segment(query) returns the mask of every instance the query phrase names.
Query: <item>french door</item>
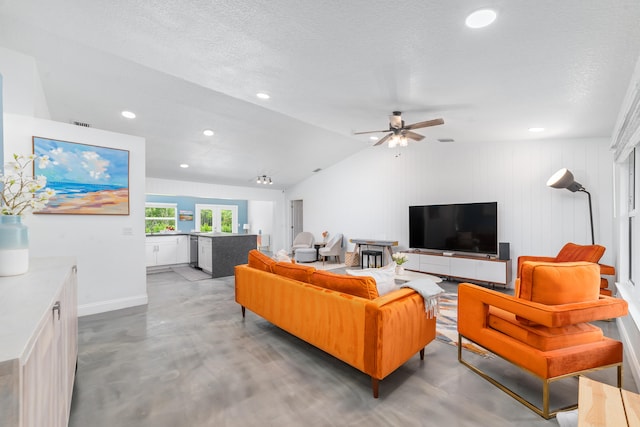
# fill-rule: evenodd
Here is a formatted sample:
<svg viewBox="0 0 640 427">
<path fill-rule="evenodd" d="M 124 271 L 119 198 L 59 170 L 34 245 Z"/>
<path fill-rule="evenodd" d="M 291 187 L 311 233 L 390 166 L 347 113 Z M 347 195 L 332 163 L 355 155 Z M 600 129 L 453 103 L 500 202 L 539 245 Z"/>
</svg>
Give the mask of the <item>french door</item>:
<svg viewBox="0 0 640 427">
<path fill-rule="evenodd" d="M 238 205 L 221 205 L 195 204 L 195 219 L 197 231 L 204 232 L 219 232 L 238 233 Z"/>
</svg>

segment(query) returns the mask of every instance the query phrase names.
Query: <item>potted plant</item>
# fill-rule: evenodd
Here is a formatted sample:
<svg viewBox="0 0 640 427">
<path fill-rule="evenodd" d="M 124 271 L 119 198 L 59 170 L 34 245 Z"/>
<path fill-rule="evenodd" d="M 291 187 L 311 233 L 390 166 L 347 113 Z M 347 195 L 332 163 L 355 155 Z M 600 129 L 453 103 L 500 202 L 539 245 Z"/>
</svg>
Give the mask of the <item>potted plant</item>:
<svg viewBox="0 0 640 427">
<path fill-rule="evenodd" d="M 49 161 L 47 156 L 40 157 L 33 155 L 26 156 L 14 154 L 13 161 L 6 164 L 3 172 L 0 176 L 0 183 L 1 189 L 0 198 L 0 276 L 9 276 L 22 274 L 28 272 L 28 229 L 22 222 L 22 215 L 29 212 L 41 210 L 55 194 L 54 190 L 45 187 L 47 179 L 43 176 L 33 176 L 27 171 L 32 169 L 37 160 L 39 168 L 45 168 Z"/>
<path fill-rule="evenodd" d="M 404 268 L 402 265 L 408 261 L 408 257 L 405 253 L 400 252 L 392 254 L 392 258 L 396 263 L 396 274 L 400 275 L 405 273 L 404 272 Z"/>
</svg>

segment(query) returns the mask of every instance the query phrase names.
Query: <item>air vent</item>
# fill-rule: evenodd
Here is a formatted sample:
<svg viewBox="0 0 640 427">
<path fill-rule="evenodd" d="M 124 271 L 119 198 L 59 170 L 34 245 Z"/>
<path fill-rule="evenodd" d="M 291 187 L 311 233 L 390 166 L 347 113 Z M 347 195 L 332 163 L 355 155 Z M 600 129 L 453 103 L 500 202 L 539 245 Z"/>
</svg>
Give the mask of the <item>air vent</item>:
<svg viewBox="0 0 640 427">
<path fill-rule="evenodd" d="M 442 139 L 437 139 L 437 141 L 444 143 L 450 143 L 455 142 L 453 138 L 440 138 Z"/>
<path fill-rule="evenodd" d="M 321 168 L 318 168 L 312 171 L 315 173 L 316 173 L 322 170 Z"/>
<path fill-rule="evenodd" d="M 73 120 L 75 121 L 71 121 L 71 123 L 77 126 L 85 127 L 89 128 L 92 126 L 88 123 L 77 121 Z"/>
</svg>

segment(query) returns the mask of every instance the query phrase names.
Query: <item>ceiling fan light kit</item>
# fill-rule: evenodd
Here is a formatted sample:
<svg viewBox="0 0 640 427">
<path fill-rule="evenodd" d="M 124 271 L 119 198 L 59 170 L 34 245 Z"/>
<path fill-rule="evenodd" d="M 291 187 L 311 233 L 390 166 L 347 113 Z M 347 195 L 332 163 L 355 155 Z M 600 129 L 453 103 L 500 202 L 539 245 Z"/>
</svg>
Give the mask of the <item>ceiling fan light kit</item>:
<svg viewBox="0 0 640 427">
<path fill-rule="evenodd" d="M 262 175 L 257 177 L 256 182 L 257 184 L 272 185 L 273 183 L 271 177 L 267 177 L 266 175 Z"/>
<path fill-rule="evenodd" d="M 444 120 L 441 118 L 420 122 L 408 125 L 405 124 L 400 111 L 394 111 L 390 117 L 389 115 L 389 129 L 376 131 L 355 132 L 354 135 L 384 132 L 389 132 L 388 134 L 378 140 L 374 145 L 375 146 L 388 142 L 389 148 L 394 148 L 397 146 L 404 147 L 408 146 L 409 139 L 416 141 L 421 141 L 425 137 L 411 130 L 444 124 Z"/>
</svg>

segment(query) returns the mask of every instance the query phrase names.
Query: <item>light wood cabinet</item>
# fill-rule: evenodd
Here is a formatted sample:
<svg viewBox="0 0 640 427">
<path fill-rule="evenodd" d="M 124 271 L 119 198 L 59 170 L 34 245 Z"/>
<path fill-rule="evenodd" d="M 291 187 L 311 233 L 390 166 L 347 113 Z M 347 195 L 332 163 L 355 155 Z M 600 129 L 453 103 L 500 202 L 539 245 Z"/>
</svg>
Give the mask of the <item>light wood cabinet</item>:
<svg viewBox="0 0 640 427">
<path fill-rule="evenodd" d="M 29 272 L 21 276 L 0 278 L 0 340 L 3 344 L 0 354 L 0 425 L 10 427 L 18 426 L 25 427 L 40 426 L 63 427 L 68 425 L 77 357 L 77 275 L 74 257 L 31 259 Z"/>
<path fill-rule="evenodd" d="M 501 260 L 494 258 L 478 257 L 467 255 L 452 255 L 446 256 L 439 253 L 429 253 L 416 251 L 407 254 L 409 259 L 405 266 L 406 269 L 447 277 L 472 281 L 507 286 L 511 281 L 511 260 Z"/>
</svg>

